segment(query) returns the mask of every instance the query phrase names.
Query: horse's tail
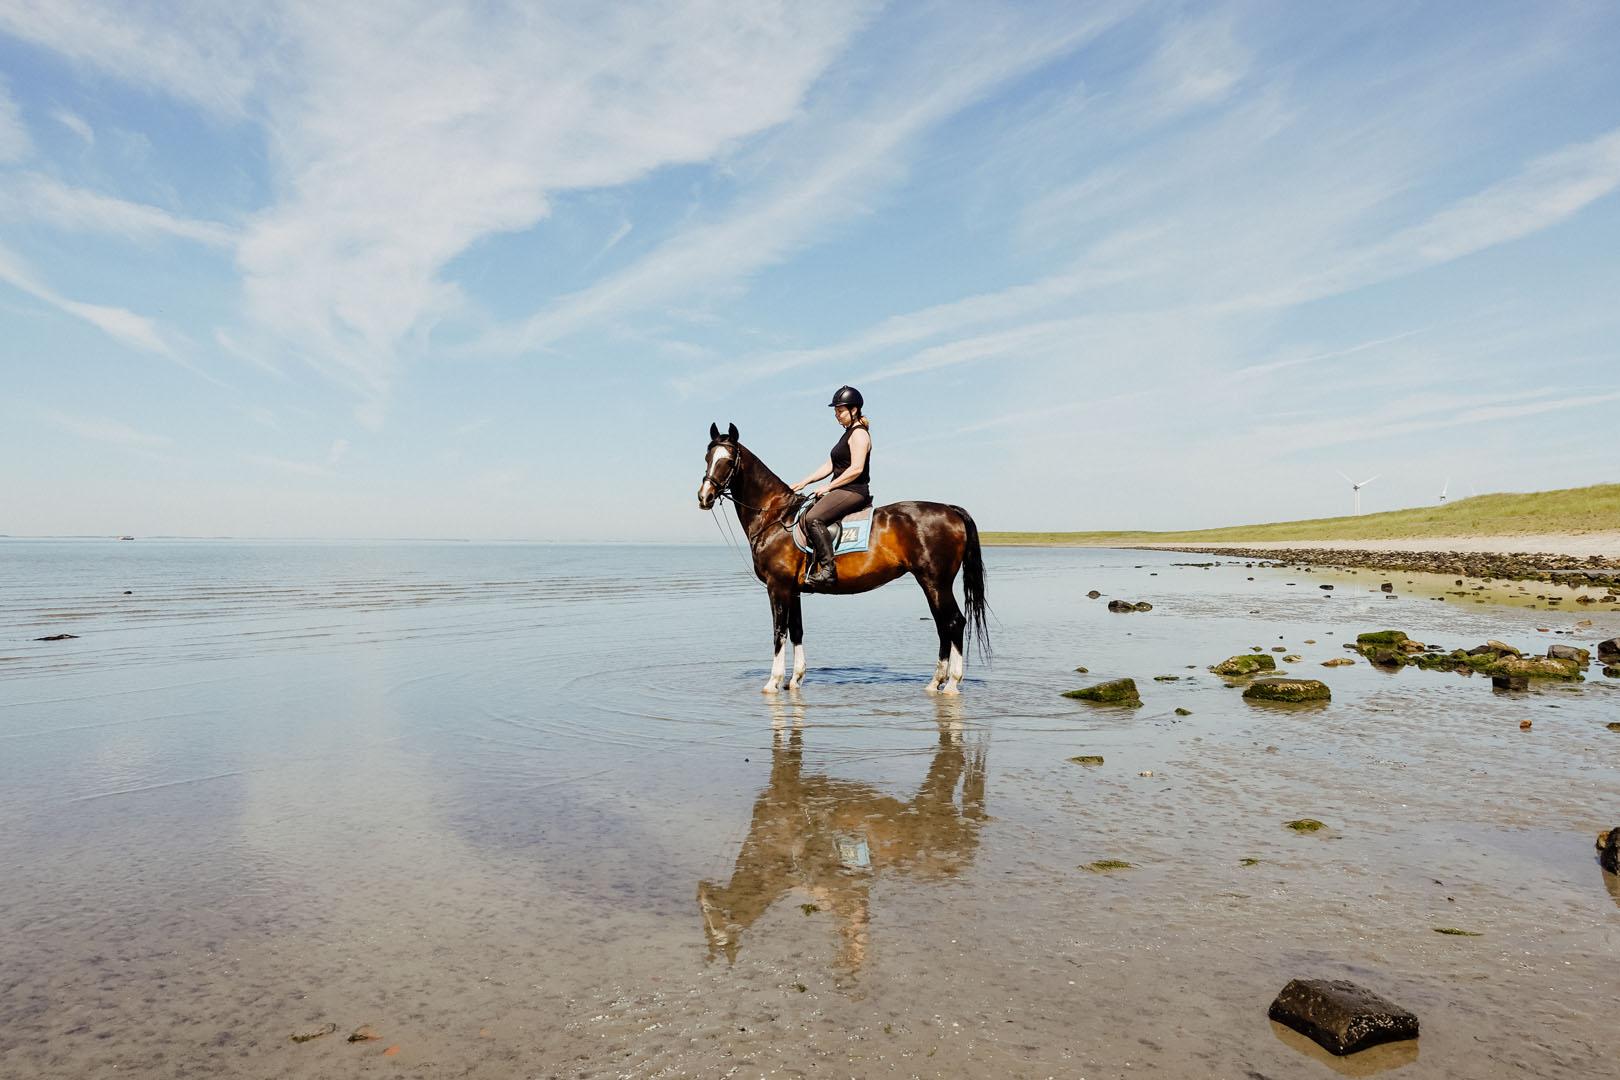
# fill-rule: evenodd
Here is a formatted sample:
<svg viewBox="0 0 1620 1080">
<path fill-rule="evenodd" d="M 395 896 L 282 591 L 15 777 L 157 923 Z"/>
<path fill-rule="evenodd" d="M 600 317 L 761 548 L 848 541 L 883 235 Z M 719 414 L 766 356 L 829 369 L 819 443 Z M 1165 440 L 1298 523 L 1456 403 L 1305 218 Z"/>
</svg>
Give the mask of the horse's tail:
<svg viewBox="0 0 1620 1080">
<path fill-rule="evenodd" d="M 986 602 L 985 575 L 978 529 L 972 516 L 963 508 L 953 505 L 949 507 L 961 516 L 966 530 L 966 539 L 962 569 L 965 601 L 966 637 L 976 645 L 982 660 L 989 662 L 991 655 L 987 618 L 988 608 Z"/>
</svg>

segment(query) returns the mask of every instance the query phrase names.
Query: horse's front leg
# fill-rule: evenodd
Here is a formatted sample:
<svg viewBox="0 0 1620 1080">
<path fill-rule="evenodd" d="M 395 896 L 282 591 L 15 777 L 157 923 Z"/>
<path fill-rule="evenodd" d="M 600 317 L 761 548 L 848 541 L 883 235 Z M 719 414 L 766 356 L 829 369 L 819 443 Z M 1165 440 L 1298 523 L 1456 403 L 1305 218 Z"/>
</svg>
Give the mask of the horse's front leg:
<svg viewBox="0 0 1620 1080">
<path fill-rule="evenodd" d="M 773 621 L 773 637 L 774 649 L 773 662 L 770 676 L 762 688 L 762 693 L 773 694 L 779 692 L 785 675 L 789 614 L 789 599 L 786 592 L 772 589 L 769 594 Z"/>
<path fill-rule="evenodd" d="M 789 688 L 796 690 L 800 688 L 806 671 L 806 663 L 803 645 L 802 603 L 800 594 L 794 590 L 789 601 L 789 617 L 788 622 L 789 638 L 793 647 L 792 672 Z"/>
</svg>

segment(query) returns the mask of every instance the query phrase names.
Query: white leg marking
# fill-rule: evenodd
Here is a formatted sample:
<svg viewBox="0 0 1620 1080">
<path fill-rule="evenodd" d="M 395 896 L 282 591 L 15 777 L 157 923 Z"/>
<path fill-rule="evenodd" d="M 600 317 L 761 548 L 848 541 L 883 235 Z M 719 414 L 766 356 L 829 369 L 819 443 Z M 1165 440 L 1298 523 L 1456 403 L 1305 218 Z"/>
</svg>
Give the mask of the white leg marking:
<svg viewBox="0 0 1620 1080">
<path fill-rule="evenodd" d="M 959 692 L 959 686 L 964 674 L 964 659 L 960 651 L 953 644 L 950 651 L 947 669 L 947 680 L 942 691 L 947 694 L 955 694 Z"/>
<path fill-rule="evenodd" d="M 774 656 L 770 677 L 761 690 L 765 693 L 775 693 L 779 691 L 785 672 L 786 650 L 785 639 L 783 645 L 778 648 Z"/>
<path fill-rule="evenodd" d="M 793 672 L 790 687 L 796 689 L 801 686 L 806 670 L 806 662 L 803 644 L 795 644 L 793 648 Z"/>
<path fill-rule="evenodd" d="M 942 683 L 946 680 L 948 671 L 946 660 L 940 659 L 926 689 L 930 693 L 936 693 L 940 688 Z"/>
</svg>

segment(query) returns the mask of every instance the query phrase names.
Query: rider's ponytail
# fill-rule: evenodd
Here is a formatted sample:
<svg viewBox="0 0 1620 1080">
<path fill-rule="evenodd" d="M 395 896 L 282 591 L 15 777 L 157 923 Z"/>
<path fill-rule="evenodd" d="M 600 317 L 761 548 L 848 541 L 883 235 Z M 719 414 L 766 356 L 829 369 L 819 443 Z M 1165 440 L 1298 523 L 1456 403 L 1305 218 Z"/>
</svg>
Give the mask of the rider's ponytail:
<svg viewBox="0 0 1620 1080">
<path fill-rule="evenodd" d="M 858 414 L 851 422 L 851 426 L 858 426 L 864 429 L 869 429 L 869 420 L 863 415 Z"/>
</svg>

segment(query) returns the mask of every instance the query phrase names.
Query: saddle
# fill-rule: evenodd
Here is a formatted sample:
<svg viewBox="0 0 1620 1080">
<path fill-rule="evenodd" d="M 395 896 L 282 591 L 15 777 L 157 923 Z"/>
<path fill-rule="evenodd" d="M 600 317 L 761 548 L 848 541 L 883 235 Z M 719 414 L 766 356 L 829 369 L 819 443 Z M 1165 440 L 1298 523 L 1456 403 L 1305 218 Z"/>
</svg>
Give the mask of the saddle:
<svg viewBox="0 0 1620 1080">
<path fill-rule="evenodd" d="M 871 539 L 874 505 L 869 505 L 862 509 L 846 515 L 828 525 L 834 556 L 855 552 L 863 552 L 869 550 Z M 806 512 L 813 505 L 814 499 L 805 499 L 794 513 L 789 528 L 794 543 L 802 551 L 813 554 L 813 550 L 809 543 L 801 520 Z"/>
</svg>

